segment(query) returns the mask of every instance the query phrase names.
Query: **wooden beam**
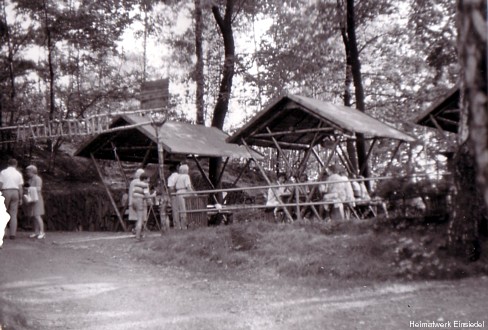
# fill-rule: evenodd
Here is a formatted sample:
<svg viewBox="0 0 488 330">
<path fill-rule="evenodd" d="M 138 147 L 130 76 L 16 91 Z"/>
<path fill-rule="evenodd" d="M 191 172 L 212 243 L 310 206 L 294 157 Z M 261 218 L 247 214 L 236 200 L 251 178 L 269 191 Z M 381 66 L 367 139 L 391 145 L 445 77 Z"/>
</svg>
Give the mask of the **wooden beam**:
<svg viewBox="0 0 488 330">
<path fill-rule="evenodd" d="M 126 187 L 127 189 L 129 186 L 129 181 L 123 167 L 117 152 L 117 149 L 113 142 L 110 142 L 114 153 L 114 156 L 116 159 L 119 169 L 122 173 Z"/>
<path fill-rule="evenodd" d="M 283 209 L 286 215 L 290 222 L 293 222 L 293 219 L 287 208 L 283 206 L 283 202 L 281 198 L 277 193 L 276 195 L 275 189 L 271 189 L 276 198 L 279 204 Z M 259 163 L 255 162 L 261 172 L 267 183 L 271 186 L 272 184 L 266 173 Z M 244 139 L 241 139 L 242 144 L 245 146 L 249 153 L 251 153 L 251 150 L 247 143 L 246 143 Z"/>
<path fill-rule="evenodd" d="M 353 174 L 353 167 L 348 155 L 345 152 L 341 145 L 342 144 L 338 144 L 338 147 L 340 151 L 338 154 L 339 157 L 342 158 L 341 160 L 346 168 L 347 172 L 348 172 L 351 174 Z"/>
<path fill-rule="evenodd" d="M 440 115 L 441 114 L 453 114 L 460 113 L 460 109 L 456 109 L 458 108 L 454 109 L 449 109 L 441 111 Z"/>
<path fill-rule="evenodd" d="M 395 158 L 398 152 L 400 147 L 403 143 L 403 141 L 399 141 L 393 153 L 387 166 L 383 172 L 382 176 L 385 176 L 387 172 L 388 172 L 392 164 L 393 159 Z"/>
<path fill-rule="evenodd" d="M 319 156 L 316 150 L 312 148 L 312 152 L 314 156 L 320 164 L 322 168 L 323 167 L 325 166 L 325 165 L 323 161 Z"/>
<path fill-rule="evenodd" d="M 232 187 L 235 187 L 237 183 L 246 169 L 247 169 L 249 165 L 252 160 L 250 157 L 246 162 L 246 163 L 232 184 Z"/>
<path fill-rule="evenodd" d="M 278 144 L 282 147 L 286 147 L 292 149 L 297 149 L 295 150 L 301 149 L 305 149 L 309 148 L 309 145 L 305 144 L 301 144 L 285 142 L 278 142 Z M 255 142 L 259 142 L 263 144 L 268 147 L 270 147 L 274 146 L 274 145 L 273 141 L 261 139 L 251 139 L 255 141 Z"/>
<path fill-rule="evenodd" d="M 249 136 L 252 137 L 269 137 L 287 135 L 299 134 L 310 133 L 329 132 L 333 132 L 334 128 L 329 127 L 325 127 L 323 128 L 317 128 L 303 129 L 287 131 L 274 132 L 270 133 L 259 133 Z"/>
<path fill-rule="evenodd" d="M 104 181 L 102 173 L 95 158 L 91 152 L 90 156 L 94 164 L 101 181 L 106 191 L 119 222 L 122 227 L 124 231 L 127 231 L 127 228 L 120 213 L 116 203 L 110 191 L 110 190 Z"/>
<path fill-rule="evenodd" d="M 284 161 L 287 168 L 287 170 L 291 172 L 292 168 L 291 165 L 288 160 L 287 157 L 285 157 L 283 150 L 282 150 L 280 145 L 279 145 L 277 140 L 273 137 L 271 137 L 272 140 L 275 146 L 279 152 L 283 157 L 282 157 Z M 267 129 L 268 133 L 271 133 L 271 131 L 268 126 L 267 128 L 266 126 L 266 131 Z"/>
<path fill-rule="evenodd" d="M 324 164 L 321 160 L 321 164 L 323 164 L 321 171 L 319 174 L 318 180 L 320 181 L 326 171 L 327 167 L 332 159 L 333 156 L 340 141 L 338 138 L 335 142 L 331 152 L 326 162 Z M 314 185 L 306 198 L 306 202 L 310 202 L 315 192 L 318 187 L 317 185 Z M 319 155 L 315 152 L 314 155 L 318 158 L 316 159 L 320 159 Z"/>
<path fill-rule="evenodd" d="M 166 181 L 164 170 L 164 149 L 163 144 L 160 137 L 159 131 L 166 121 L 166 118 L 162 121 L 153 121 L 152 124 L 156 134 L 157 145 L 158 159 L 158 171 L 160 179 L 160 188 L 161 194 L 166 196 L 169 198 L 161 198 L 160 205 L 160 217 L 161 231 L 164 232 L 168 229 L 170 225 L 169 218 L 166 212 L 167 206 L 169 199 L 170 193 L 167 186 Z"/>
<path fill-rule="evenodd" d="M 205 172 L 201 164 L 198 159 L 195 155 L 190 156 L 192 157 L 192 158 L 195 162 L 201 174 L 209 185 L 210 185 L 211 189 L 213 190 L 217 189 L 215 187 L 208 176 Z M 215 194 L 212 194 L 213 200 L 214 198 L 215 203 L 220 204 Z"/>
<path fill-rule="evenodd" d="M 432 114 L 429 114 L 429 118 L 439 132 L 442 134 L 443 138 L 446 138 L 447 136 L 443 129 L 439 124 L 436 119 Z"/>
<path fill-rule="evenodd" d="M 142 161 L 142 167 L 145 167 L 146 163 L 147 164 L 149 156 L 152 150 L 152 146 L 154 145 L 154 141 L 153 143 L 152 139 L 147 147 L 147 150 L 144 157 Z"/>
<path fill-rule="evenodd" d="M 230 158 L 231 157 L 227 157 L 226 160 L 225 160 L 220 173 L 217 181 L 217 186 L 219 186 L 221 182 L 224 172 Z"/>
<path fill-rule="evenodd" d="M 445 123 L 457 126 L 459 125 L 459 123 L 453 120 L 451 120 L 446 118 L 440 117 L 435 118 L 439 121 L 441 121 Z"/>
</svg>

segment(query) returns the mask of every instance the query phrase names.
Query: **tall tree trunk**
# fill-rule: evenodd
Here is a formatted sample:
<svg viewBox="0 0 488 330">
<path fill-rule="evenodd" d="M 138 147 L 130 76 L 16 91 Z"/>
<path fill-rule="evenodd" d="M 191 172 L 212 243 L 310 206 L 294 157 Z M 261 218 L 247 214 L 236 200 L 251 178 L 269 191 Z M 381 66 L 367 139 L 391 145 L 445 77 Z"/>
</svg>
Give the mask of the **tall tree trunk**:
<svg viewBox="0 0 488 330">
<path fill-rule="evenodd" d="M 454 158 L 454 182 L 453 201 L 448 239 L 450 249 L 453 253 L 464 256 L 473 261 L 479 258 L 481 252 L 480 239 L 480 229 L 484 228 L 486 236 L 486 205 L 484 201 L 488 202 L 488 161 L 486 160 L 488 153 L 487 77 L 486 62 L 487 25 L 486 20 L 486 1 L 470 1 L 458 0 L 457 4 L 458 18 L 458 53 L 460 66 L 462 71 L 460 80 L 461 98 L 460 102 L 461 116 L 458 135 L 458 142 L 459 146 Z M 475 184 L 477 176 L 480 184 Z"/>
<path fill-rule="evenodd" d="M 361 73 L 361 65 L 359 57 L 359 52 L 357 44 L 357 40 L 355 30 L 355 19 L 354 0 L 346 0 L 346 9 L 347 25 L 346 23 L 347 38 L 350 52 L 352 73 L 355 90 L 356 108 L 360 111 L 365 112 L 364 92 Z M 363 170 L 360 174 L 366 177 L 370 177 L 369 165 L 368 167 L 366 156 L 367 156 L 366 143 L 363 134 L 356 133 L 356 144 L 358 160 L 358 167 Z"/>
<path fill-rule="evenodd" d="M 195 49 L 197 60 L 195 71 L 196 89 L 196 123 L 201 125 L 205 125 L 204 106 L 204 74 L 203 51 L 203 28 L 202 11 L 201 0 L 195 0 Z"/>
<path fill-rule="evenodd" d="M 44 18 L 47 48 L 48 63 L 49 77 L 49 120 L 53 120 L 55 113 L 55 99 L 54 84 L 55 76 L 54 72 L 53 53 L 53 43 L 51 31 L 49 21 L 48 15 L 47 0 L 44 0 L 43 5 L 44 3 Z"/>
<path fill-rule="evenodd" d="M 148 6 L 146 1 L 143 1 L 142 3 L 144 14 L 144 22 L 143 43 L 143 72 L 142 81 L 146 83 L 147 73 L 147 49 L 148 29 Z"/>
<path fill-rule="evenodd" d="M 232 87 L 232 82 L 234 74 L 235 56 L 235 46 L 232 25 L 232 17 L 234 9 L 234 0 L 227 0 L 224 17 L 221 16 L 218 6 L 212 6 L 212 12 L 222 35 L 224 43 L 224 60 L 218 98 L 214 110 L 212 121 L 212 126 L 222 129 L 223 127 L 228 108 Z M 209 165 L 209 177 L 216 188 L 219 186 L 218 178 L 222 160 L 220 157 L 215 159 L 211 159 Z"/>
<path fill-rule="evenodd" d="M 15 102 L 16 92 L 15 81 L 14 62 L 12 45 L 10 33 L 10 28 L 7 21 L 7 14 L 6 10 L 5 1 L 2 1 L 2 7 L 3 11 L 2 16 L 3 20 L 3 24 L 5 28 L 4 35 L 7 45 L 7 61 L 9 76 L 10 85 L 9 98 L 9 105 L 10 109 L 9 113 L 10 117 L 9 124 L 11 126 L 15 124 L 15 105 L 14 107 Z"/>
<path fill-rule="evenodd" d="M 344 105 L 350 107 L 352 98 L 351 87 L 353 81 L 352 76 L 352 63 L 349 44 L 346 28 L 347 24 L 345 15 L 344 14 L 343 6 L 341 4 L 340 0 L 338 0 L 338 8 L 340 12 L 340 28 L 343 41 L 345 47 L 346 61 L 345 73 L 344 90 L 343 101 L 344 99 Z M 358 175 L 358 167 L 357 152 L 356 147 L 354 141 L 348 139 L 347 144 L 346 142 L 347 153 L 351 163 L 353 172 Z"/>
<path fill-rule="evenodd" d="M 224 43 L 224 60 L 218 98 L 214 110 L 212 122 L 212 126 L 222 129 L 223 127 L 228 108 L 232 87 L 232 82 L 234 74 L 235 56 L 235 46 L 232 25 L 232 18 L 234 7 L 234 0 L 226 0 L 226 9 L 224 17 L 222 19 L 218 6 L 212 6 L 212 12 L 221 32 Z"/>
<path fill-rule="evenodd" d="M 47 0 L 43 1 L 44 18 L 47 54 L 48 65 L 49 75 L 49 110 L 48 121 L 53 121 L 55 114 L 56 109 L 55 104 L 55 93 L 54 89 L 55 81 L 54 65 L 53 58 L 54 47 L 52 38 L 51 29 L 49 22 L 48 13 L 48 7 Z M 53 171 L 54 169 L 55 156 L 54 143 L 52 139 L 47 139 L 47 147 L 50 152 L 50 158 L 48 168 L 49 171 Z"/>
</svg>

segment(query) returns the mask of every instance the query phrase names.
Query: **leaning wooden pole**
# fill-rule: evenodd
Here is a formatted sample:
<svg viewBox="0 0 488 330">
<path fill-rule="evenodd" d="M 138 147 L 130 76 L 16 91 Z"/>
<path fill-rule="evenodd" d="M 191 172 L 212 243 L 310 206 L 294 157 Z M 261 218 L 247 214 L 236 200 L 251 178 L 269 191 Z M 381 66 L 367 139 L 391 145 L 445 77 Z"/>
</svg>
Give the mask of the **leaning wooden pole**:
<svg viewBox="0 0 488 330">
<path fill-rule="evenodd" d="M 153 122 L 153 126 L 155 130 L 156 134 L 157 143 L 158 163 L 158 171 L 160 179 L 160 191 L 163 197 L 165 194 L 168 198 L 161 198 L 159 206 L 160 206 L 160 217 L 161 231 L 164 232 L 168 229 L 170 225 L 168 216 L 166 211 L 168 201 L 170 195 L 168 190 L 165 178 L 164 167 L 164 151 L 163 144 L 160 138 L 160 130 L 166 121 L 166 120 L 160 122 Z"/>
<path fill-rule="evenodd" d="M 275 191 L 275 189 L 271 189 L 276 198 L 280 206 L 281 206 L 287 217 L 290 222 L 293 222 L 293 218 L 287 208 L 287 207 L 281 205 L 285 204 L 283 203 L 281 198 Z M 255 162 L 262 174 L 265 179 L 270 186 L 273 185 L 271 181 L 269 179 L 261 165 L 257 162 Z M 252 155 L 252 151 L 251 149 L 245 141 L 246 140 L 242 139 L 241 140 L 243 144 L 246 148 L 248 152 Z"/>
<path fill-rule="evenodd" d="M 115 212 L 119 222 L 122 227 L 124 231 L 127 231 L 127 228 L 120 213 L 116 203 L 110 191 L 110 190 L 106 184 L 103 179 L 103 176 L 96 160 L 92 153 L 90 155 L 99 176 L 110 200 Z"/>
</svg>

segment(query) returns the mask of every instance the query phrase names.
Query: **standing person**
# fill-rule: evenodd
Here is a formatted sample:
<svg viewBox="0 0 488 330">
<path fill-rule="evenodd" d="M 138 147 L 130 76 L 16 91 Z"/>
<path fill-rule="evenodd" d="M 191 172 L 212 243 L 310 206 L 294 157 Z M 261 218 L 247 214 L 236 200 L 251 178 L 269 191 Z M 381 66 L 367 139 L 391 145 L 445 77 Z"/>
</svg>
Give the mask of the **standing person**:
<svg viewBox="0 0 488 330">
<path fill-rule="evenodd" d="M 5 199 L 5 205 L 8 212 L 10 216 L 9 231 L 10 239 L 15 239 L 17 230 L 17 218 L 18 208 L 22 203 L 22 188 L 24 181 L 21 173 L 17 169 L 17 160 L 12 158 L 8 160 L 8 168 L 0 172 L 0 188 Z"/>
<path fill-rule="evenodd" d="M 42 180 L 39 176 L 37 167 L 33 165 L 26 166 L 26 173 L 28 178 L 27 182 L 29 185 L 29 189 L 36 189 L 38 200 L 26 204 L 26 212 L 28 217 L 34 219 L 34 226 L 35 232 L 28 237 L 32 238 L 45 239 L 45 234 L 44 225 L 42 217 L 45 213 L 44 203 L 42 193 Z"/>
<path fill-rule="evenodd" d="M 133 222 L 137 221 L 137 213 L 133 207 L 133 203 L 132 199 L 133 191 L 135 184 L 140 181 L 140 176 L 144 173 L 144 169 L 140 168 L 139 167 L 134 174 L 133 179 L 130 183 L 129 187 L 128 196 L 128 212 L 129 210 L 128 218 L 129 222 Z"/>
<path fill-rule="evenodd" d="M 179 229 L 186 229 L 188 225 L 187 220 L 186 208 L 185 199 L 185 195 L 181 195 L 180 193 L 190 192 L 194 190 L 191 183 L 191 179 L 189 175 L 189 168 L 187 164 L 182 164 L 179 168 L 178 172 L 179 172 L 175 185 L 176 191 L 179 195 L 175 195 L 178 201 L 179 222 L 174 226 L 179 225 Z"/>
<path fill-rule="evenodd" d="M 351 210 L 353 210 L 355 206 L 355 198 L 352 183 L 347 175 L 347 172 L 343 170 L 339 173 L 343 180 L 344 180 L 343 184 L 342 184 L 345 195 L 345 199 L 342 200 L 344 204 L 342 205 L 347 205 L 348 207 L 344 209 L 345 218 L 349 220 L 351 217 Z"/>
<path fill-rule="evenodd" d="M 147 217 L 147 199 L 151 197 L 149 190 L 149 177 L 143 172 L 138 179 L 133 180 L 134 184 L 132 188 L 131 194 L 132 208 L 136 214 L 137 220 L 135 229 L 136 239 L 140 241 L 142 240 L 142 230 L 143 226 L 146 221 Z"/>
<path fill-rule="evenodd" d="M 339 173 L 339 167 L 336 165 L 331 165 L 328 172 L 331 173 L 326 180 L 326 184 L 319 187 L 320 192 L 324 194 L 323 197 L 324 202 L 333 204 L 329 206 L 327 204 L 325 207 L 329 212 L 330 218 L 334 220 L 338 219 L 343 221 L 344 217 L 344 209 L 343 202 L 347 200 L 347 191 L 344 183 L 344 179 Z M 349 182 L 346 183 L 349 185 Z"/>
<path fill-rule="evenodd" d="M 280 185 L 280 187 L 275 187 L 271 188 L 271 186 L 268 190 L 266 200 L 266 206 L 276 206 L 280 205 L 278 198 L 282 196 L 287 192 L 286 188 L 281 186 L 281 185 L 285 183 L 286 179 L 286 175 L 283 173 L 279 173 L 277 177 L 277 185 Z M 280 209 L 276 207 L 273 208 L 273 214 L 276 221 L 277 218 L 277 213 Z"/>
<path fill-rule="evenodd" d="M 5 229 L 10 219 L 10 215 L 9 215 L 5 206 L 5 200 L 0 190 L 0 250 L 3 246 L 3 238 L 5 233 Z"/>
<path fill-rule="evenodd" d="M 176 195 L 175 196 L 176 190 L 176 182 L 179 175 L 177 166 L 172 165 L 169 169 L 171 173 L 167 180 L 168 190 L 170 194 L 171 202 L 172 219 L 173 223 L 173 227 L 177 227 L 175 226 L 180 223 L 179 219 L 178 202 Z"/>
</svg>

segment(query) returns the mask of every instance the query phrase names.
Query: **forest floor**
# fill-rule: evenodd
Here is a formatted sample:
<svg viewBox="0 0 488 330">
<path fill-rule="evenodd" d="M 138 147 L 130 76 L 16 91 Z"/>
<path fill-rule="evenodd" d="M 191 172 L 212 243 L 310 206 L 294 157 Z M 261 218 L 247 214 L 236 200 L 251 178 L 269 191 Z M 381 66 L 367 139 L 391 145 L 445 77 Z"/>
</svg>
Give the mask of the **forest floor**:
<svg viewBox="0 0 488 330">
<path fill-rule="evenodd" d="M 16 240 L 6 240 L 0 252 L 0 329 L 7 329 L 379 329 L 410 329 L 420 322 L 444 322 L 444 328 L 470 329 L 480 325 L 487 327 L 488 280 L 485 259 L 469 264 L 443 258 L 433 259 L 429 248 L 438 249 L 437 243 L 426 238 L 425 232 L 417 229 L 394 231 L 372 230 L 371 223 L 340 225 L 292 224 L 284 225 L 256 222 L 165 233 L 148 232 L 143 242 L 137 242 L 131 234 L 117 232 L 49 232 L 45 240 L 28 239 L 29 232 L 19 232 Z M 464 327 L 457 322 L 472 322 Z M 422 255 L 415 249 L 420 246 Z"/>
</svg>

